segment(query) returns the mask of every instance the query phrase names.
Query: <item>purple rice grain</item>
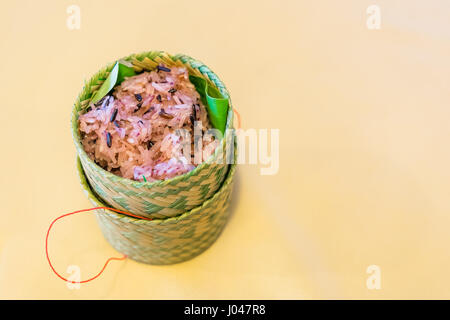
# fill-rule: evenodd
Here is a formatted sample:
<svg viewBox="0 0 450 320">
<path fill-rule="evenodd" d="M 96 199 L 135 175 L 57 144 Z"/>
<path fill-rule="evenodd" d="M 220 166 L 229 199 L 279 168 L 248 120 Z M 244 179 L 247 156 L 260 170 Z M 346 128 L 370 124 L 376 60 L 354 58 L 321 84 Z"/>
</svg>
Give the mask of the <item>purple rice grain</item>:
<svg viewBox="0 0 450 320">
<path fill-rule="evenodd" d="M 108 96 L 106 96 L 101 99 L 96 103 L 94 105 L 97 107 L 101 106 L 106 98 L 108 98 Z"/>
<path fill-rule="evenodd" d="M 135 97 L 137 101 L 141 102 L 142 101 L 142 97 L 141 94 L 135 94 Z"/>
<path fill-rule="evenodd" d="M 171 114 L 167 113 L 164 109 L 163 107 L 159 113 L 160 116 L 167 119 L 171 119 L 175 117 Z"/>
<path fill-rule="evenodd" d="M 147 111 L 145 111 L 143 115 L 147 114 L 153 111 L 154 109 L 154 107 L 150 107 Z"/>
<path fill-rule="evenodd" d="M 107 146 L 110 148 L 112 144 L 112 138 L 110 133 L 108 131 L 106 135 L 107 141 Z"/>
<path fill-rule="evenodd" d="M 119 109 L 115 108 L 112 115 L 111 114 L 110 122 L 114 122 L 116 118 L 118 111 L 118 110 Z"/>
<path fill-rule="evenodd" d="M 168 68 L 160 65 L 158 65 L 157 68 L 159 71 L 171 72 L 171 69 Z"/>
<path fill-rule="evenodd" d="M 138 103 L 136 106 L 137 108 L 133 111 L 135 112 L 139 111 L 142 106 L 142 103 Z"/>
</svg>

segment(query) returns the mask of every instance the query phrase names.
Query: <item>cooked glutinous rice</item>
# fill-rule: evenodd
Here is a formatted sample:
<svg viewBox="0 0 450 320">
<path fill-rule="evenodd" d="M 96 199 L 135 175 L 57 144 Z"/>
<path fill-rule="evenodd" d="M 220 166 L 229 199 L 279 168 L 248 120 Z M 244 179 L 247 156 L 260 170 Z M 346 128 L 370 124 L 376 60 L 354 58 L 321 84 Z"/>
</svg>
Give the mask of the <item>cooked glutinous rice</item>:
<svg viewBox="0 0 450 320">
<path fill-rule="evenodd" d="M 142 73 L 126 79 L 107 96 L 95 105 L 91 104 L 86 113 L 79 115 L 79 125 L 83 147 L 92 160 L 105 169 L 117 175 L 130 179 L 151 181 L 168 179 L 178 175 L 186 173 L 194 169 L 196 165 L 194 158 L 194 120 L 203 132 L 211 128 L 205 107 L 202 103 L 199 95 L 190 81 L 187 70 L 181 67 L 170 67 L 161 66 L 154 71 Z M 219 141 L 204 139 L 202 142 L 203 160 L 213 153 Z M 186 159 L 182 145 L 191 142 L 191 159 Z M 183 129 L 190 133 L 191 140 L 184 140 L 183 135 L 177 134 L 177 129 Z"/>
</svg>

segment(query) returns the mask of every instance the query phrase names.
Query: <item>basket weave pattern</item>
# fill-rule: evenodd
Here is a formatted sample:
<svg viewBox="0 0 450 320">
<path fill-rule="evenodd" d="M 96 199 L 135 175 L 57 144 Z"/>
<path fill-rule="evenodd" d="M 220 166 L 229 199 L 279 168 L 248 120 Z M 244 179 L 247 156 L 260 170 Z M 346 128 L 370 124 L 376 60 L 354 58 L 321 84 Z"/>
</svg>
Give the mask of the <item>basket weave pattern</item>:
<svg viewBox="0 0 450 320">
<path fill-rule="evenodd" d="M 111 64 L 101 70 L 86 83 L 74 106 L 72 114 L 72 134 L 81 164 L 90 184 L 98 196 L 110 206 L 139 215 L 151 218 L 164 218 L 173 217 L 195 208 L 214 195 L 222 184 L 229 170 L 230 166 L 215 159 L 223 159 L 226 145 L 226 138 L 222 139 L 221 144 L 213 155 L 205 162 L 199 165 L 189 173 L 167 180 L 148 183 L 123 178 L 106 171 L 95 163 L 86 153 L 80 142 L 80 136 L 78 126 L 78 115 L 88 106 L 90 99 L 98 90 L 109 74 L 115 64 Z M 163 63 L 169 66 L 186 66 L 190 74 L 203 77 L 212 85 L 216 87 L 225 97 L 229 97 L 227 89 L 214 73 L 204 64 L 185 55 L 171 56 L 161 51 L 152 51 L 140 54 L 127 56 L 124 60 L 130 61 L 137 72 L 154 69 L 158 64 Z M 230 100 L 226 127 L 230 129 L 233 125 L 233 114 Z"/>
<path fill-rule="evenodd" d="M 132 259 L 140 262 L 152 264 L 171 264 L 181 262 L 192 258 L 198 255 L 208 248 L 218 237 L 226 224 L 229 214 L 228 208 L 232 191 L 233 179 L 236 165 L 232 164 L 224 182 L 216 193 L 199 207 L 178 216 L 164 219 L 146 220 L 133 218 L 108 210 L 98 209 L 96 215 L 101 229 L 108 242 L 117 250 L 125 254 Z M 78 171 L 81 185 L 89 199 L 94 206 L 106 206 L 92 191 L 84 174 L 80 161 L 78 161 Z"/>
</svg>

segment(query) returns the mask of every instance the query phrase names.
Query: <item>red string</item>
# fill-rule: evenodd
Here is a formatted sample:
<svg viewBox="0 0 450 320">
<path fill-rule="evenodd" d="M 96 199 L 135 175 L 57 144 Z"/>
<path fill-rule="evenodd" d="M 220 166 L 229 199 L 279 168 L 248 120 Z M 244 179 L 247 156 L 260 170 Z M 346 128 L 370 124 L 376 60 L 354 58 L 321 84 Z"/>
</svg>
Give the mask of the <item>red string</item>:
<svg viewBox="0 0 450 320">
<path fill-rule="evenodd" d="M 48 240 L 51 229 L 56 221 L 65 217 L 78 213 L 101 209 L 109 210 L 129 216 L 141 219 L 148 220 L 152 220 L 152 219 L 136 215 L 126 212 L 112 208 L 106 207 L 96 207 L 94 208 L 84 209 L 65 214 L 60 216 L 53 220 L 48 229 L 46 236 L 45 247 L 47 260 L 53 272 L 61 279 L 67 282 L 74 283 L 86 283 L 91 281 L 95 279 L 101 275 L 107 266 L 110 261 L 115 260 L 119 261 L 127 258 L 126 254 L 121 257 L 112 257 L 108 259 L 105 263 L 103 267 L 98 274 L 89 279 L 81 281 L 70 281 L 62 276 L 56 271 L 51 262 L 48 251 Z"/>
<path fill-rule="evenodd" d="M 52 270 L 58 277 L 64 281 L 72 283 L 86 283 L 91 281 L 99 277 L 103 272 L 107 266 L 110 261 L 115 260 L 120 261 L 127 258 L 126 254 L 121 257 L 110 257 L 105 263 L 103 267 L 98 274 L 86 280 L 80 281 L 79 282 L 75 281 L 70 281 L 59 274 L 53 266 L 50 259 L 48 251 L 48 240 L 51 229 L 56 221 L 65 217 L 78 213 L 91 211 L 101 209 L 109 210 L 129 216 L 141 219 L 148 220 L 152 220 L 152 219 L 136 215 L 113 208 L 107 207 L 96 207 L 94 208 L 84 209 L 65 214 L 58 217 L 53 220 L 48 229 L 46 236 L 45 247 L 47 260 Z M 241 117 L 238 111 L 234 107 L 233 109 L 234 113 L 238 116 L 238 128 L 241 129 Z"/>
<path fill-rule="evenodd" d="M 238 129 L 242 128 L 241 127 L 241 117 L 238 111 L 234 108 L 233 109 L 234 113 L 237 115 L 238 119 Z"/>
</svg>

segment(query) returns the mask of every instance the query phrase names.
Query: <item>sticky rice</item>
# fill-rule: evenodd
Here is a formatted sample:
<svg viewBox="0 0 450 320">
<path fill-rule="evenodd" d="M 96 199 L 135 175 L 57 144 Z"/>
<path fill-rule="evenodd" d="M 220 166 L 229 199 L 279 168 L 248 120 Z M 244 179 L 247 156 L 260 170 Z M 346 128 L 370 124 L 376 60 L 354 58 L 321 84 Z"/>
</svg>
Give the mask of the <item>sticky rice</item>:
<svg viewBox="0 0 450 320">
<path fill-rule="evenodd" d="M 168 179 L 192 171 L 198 163 L 194 162 L 194 123 L 198 126 L 195 131 L 206 132 L 211 127 L 206 110 L 194 85 L 190 82 L 187 70 L 182 67 L 167 67 L 160 65 L 156 70 L 142 73 L 126 79 L 119 85 L 115 87 L 111 94 L 106 96 L 95 105 L 91 103 L 87 110 L 79 116 L 79 126 L 83 148 L 92 160 L 106 170 L 128 179 L 152 181 Z M 202 158 L 205 159 L 213 153 L 218 143 L 217 139 L 202 140 Z M 177 129 L 183 129 L 189 132 L 191 139 L 187 139 L 178 133 Z M 189 142 L 191 151 L 188 159 L 183 149 Z"/>
</svg>

